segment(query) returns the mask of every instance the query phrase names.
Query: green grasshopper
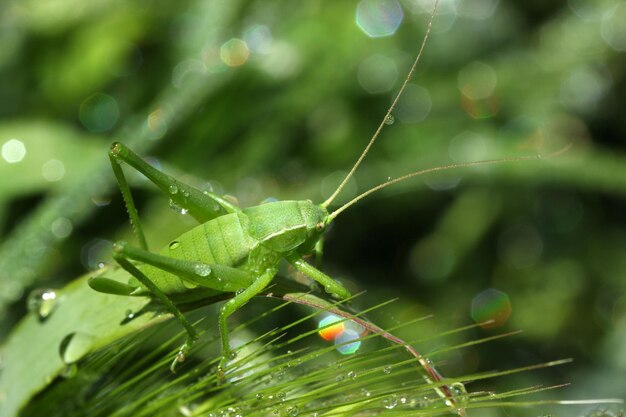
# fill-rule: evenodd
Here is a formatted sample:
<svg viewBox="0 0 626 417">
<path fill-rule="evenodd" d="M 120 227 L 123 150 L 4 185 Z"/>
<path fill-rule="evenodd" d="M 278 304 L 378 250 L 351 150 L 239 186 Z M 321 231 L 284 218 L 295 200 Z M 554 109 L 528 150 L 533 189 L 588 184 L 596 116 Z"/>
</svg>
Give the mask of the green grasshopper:
<svg viewBox="0 0 626 417">
<path fill-rule="evenodd" d="M 222 305 L 218 320 L 222 354 L 217 372 L 223 376 L 226 363 L 233 357 L 229 341 L 228 317 L 267 287 L 278 272 L 280 262 L 284 259 L 298 271 L 316 281 L 334 298 L 344 301 L 352 296 L 347 289 L 329 276 L 303 259 L 309 255 L 320 255 L 324 233 L 339 214 L 370 194 L 397 183 L 422 174 L 449 169 L 537 158 L 537 156 L 487 160 L 443 166 L 417 171 L 383 183 L 363 193 L 330 213 L 329 208 L 366 156 L 393 112 L 399 99 L 412 77 L 428 39 L 435 11 L 433 10 L 423 41 L 410 71 L 383 120 L 349 173 L 331 196 L 319 205 L 309 200 L 297 201 L 279 201 L 243 208 L 212 192 L 203 191 L 181 182 L 153 167 L 121 143 L 114 143 L 109 152 L 111 164 L 129 214 L 131 224 L 139 243 L 138 247 L 120 241 L 113 245 L 113 257 L 121 267 L 133 276 L 127 284 L 102 277 L 94 277 L 88 282 L 91 287 L 100 292 L 132 296 L 147 295 L 158 298 L 186 329 L 187 337 L 171 365 L 172 372 L 178 363 L 183 361 L 199 335 L 177 306 L 183 303 L 198 301 L 210 296 L 232 294 L 231 298 Z M 121 163 L 126 163 L 144 175 L 176 204 L 197 220 L 200 224 L 173 240 L 158 253 L 150 252 L 140 224 L 138 214 Z"/>
</svg>

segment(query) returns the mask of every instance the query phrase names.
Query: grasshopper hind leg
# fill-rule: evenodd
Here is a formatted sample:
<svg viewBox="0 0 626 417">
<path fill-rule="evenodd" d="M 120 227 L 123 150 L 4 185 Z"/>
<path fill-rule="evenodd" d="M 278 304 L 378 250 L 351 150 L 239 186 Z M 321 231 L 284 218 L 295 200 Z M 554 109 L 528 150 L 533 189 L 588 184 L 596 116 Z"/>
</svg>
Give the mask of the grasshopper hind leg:
<svg viewBox="0 0 626 417">
<path fill-rule="evenodd" d="M 142 272 L 134 265 L 130 261 L 124 253 L 118 250 L 113 252 L 113 256 L 120 266 L 136 278 L 140 282 L 156 297 L 163 303 L 167 310 L 175 316 L 183 326 L 188 334 L 185 342 L 180 348 L 178 353 L 169 368 L 174 374 L 177 364 L 184 361 L 193 345 L 198 338 L 198 334 L 192 324 L 187 320 L 183 314 L 165 294 Z"/>
</svg>

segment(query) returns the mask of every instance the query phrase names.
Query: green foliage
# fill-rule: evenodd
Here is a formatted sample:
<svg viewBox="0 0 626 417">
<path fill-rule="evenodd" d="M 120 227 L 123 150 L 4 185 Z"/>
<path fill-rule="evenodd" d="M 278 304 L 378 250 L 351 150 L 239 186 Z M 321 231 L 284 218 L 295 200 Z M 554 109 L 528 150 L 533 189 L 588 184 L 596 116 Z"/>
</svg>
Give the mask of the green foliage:
<svg viewBox="0 0 626 417">
<path fill-rule="evenodd" d="M 522 328 L 517 336 L 457 350 L 438 368 L 446 376 L 463 375 L 470 391 L 504 393 L 525 387 L 571 383 L 571 387 L 550 393 L 532 392 L 537 405 L 529 410 L 506 409 L 514 415 L 565 414 L 539 402 L 547 398 L 623 397 L 625 381 L 626 305 L 624 210 L 626 167 L 623 151 L 624 65 L 623 4 L 616 0 L 565 2 L 443 2 L 412 90 L 340 202 L 382 181 L 417 169 L 457 161 L 547 153 L 571 142 L 575 147 L 562 158 L 457 172 L 408 182 L 365 200 L 338 218 L 325 248 L 324 270 L 356 289 L 370 290 L 360 301 L 364 307 L 398 295 L 402 298 L 374 320 L 386 329 L 433 312 L 438 319 L 421 326 L 396 329 L 425 353 Z M 256 204 L 267 197 L 322 200 L 334 188 L 374 130 L 417 49 L 428 14 L 420 2 L 402 1 L 405 18 L 395 36 L 370 39 L 354 23 L 357 2 L 199 1 L 141 1 L 9 0 L 0 5 L 0 148 L 13 138 L 23 143 L 26 153 L 21 161 L 10 163 L 0 156 L 0 336 L 30 334 L 11 350 L 31 359 L 4 365 L 0 405 L 13 401 L 11 389 L 26 389 L 28 397 L 51 382 L 34 375 L 55 375 L 64 368 L 57 349 L 70 330 L 59 323 L 58 332 L 36 331 L 42 324 L 32 313 L 21 323 L 29 293 L 36 288 L 78 288 L 83 281 L 73 279 L 110 260 L 110 241 L 131 237 L 120 196 L 116 193 L 105 150 L 118 139 L 142 155 L 153 155 L 166 171 L 200 186 L 235 195 L 243 205 Z M 151 247 L 158 248 L 194 224 L 171 210 L 165 199 L 145 190 L 142 177 L 129 178 L 139 193 L 138 205 Z M 511 309 L 498 330 L 475 328 L 451 341 L 421 339 L 473 323 L 478 297 L 491 288 L 505 294 Z M 111 351 L 103 350 L 78 367 L 86 372 L 55 386 L 56 393 L 82 384 L 84 374 L 114 391 L 133 378 L 103 382 L 101 373 L 110 368 L 116 376 L 124 372 L 124 362 L 111 361 Z M 572 357 L 573 364 L 536 373 L 523 372 L 495 382 L 471 377 L 487 369 L 511 369 Z M 90 292 L 74 305 L 76 322 L 90 316 L 115 334 L 121 322 L 91 308 Z M 222 47 L 233 38 L 249 41 L 250 56 L 243 66 L 229 67 L 221 58 Z M 170 376 L 157 360 L 148 365 L 139 358 L 135 367 L 160 376 L 147 378 L 154 388 L 195 375 Z M 144 333 L 119 343 L 118 350 L 136 358 Z M 173 389 L 167 413 L 179 413 L 187 398 Z M 119 316 L 144 299 L 113 298 Z M 98 347 L 113 341 L 88 319 L 88 334 L 98 334 Z M 243 394 L 230 388 L 214 399 L 224 405 Z M 135 385 L 122 400 L 141 402 Z M 31 407 L 46 410 L 48 390 Z M 154 344 L 165 358 L 169 345 Z M 210 356 L 199 372 L 210 374 Z M 133 334 L 141 320 L 123 329 Z M 500 415 L 496 408 L 479 415 Z"/>
</svg>

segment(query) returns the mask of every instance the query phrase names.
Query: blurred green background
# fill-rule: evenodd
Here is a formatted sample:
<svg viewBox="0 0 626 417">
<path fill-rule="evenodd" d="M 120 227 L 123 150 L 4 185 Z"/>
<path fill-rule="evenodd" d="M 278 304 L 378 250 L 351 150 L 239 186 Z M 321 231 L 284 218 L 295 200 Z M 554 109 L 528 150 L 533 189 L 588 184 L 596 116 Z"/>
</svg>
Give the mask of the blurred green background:
<svg viewBox="0 0 626 417">
<path fill-rule="evenodd" d="M 500 381 L 502 385 L 469 386 L 470 390 L 571 383 L 550 398 L 624 397 L 626 390 L 626 159 L 624 153 L 626 94 L 626 3 L 616 0 L 522 1 L 474 0 L 442 0 L 433 31 L 416 74 L 373 151 L 337 203 L 380 182 L 419 169 L 455 162 L 550 153 L 571 142 L 573 149 L 560 158 L 462 170 L 419 178 L 375 194 L 339 216 L 325 243 L 324 270 L 356 290 L 369 290 L 360 302 L 365 306 L 400 296 L 378 323 L 388 326 L 434 312 L 433 326 L 443 330 L 494 317 L 495 325 L 466 335 L 471 340 L 521 328 L 521 335 L 459 351 L 457 361 L 442 364 L 443 372 L 455 375 L 493 369 L 503 369 L 570 357 L 574 364 Z M 0 4 L 0 338 L 26 313 L 26 297 L 35 288 L 57 288 L 109 259 L 111 241 L 130 237 L 127 216 L 108 165 L 107 148 L 113 140 L 122 141 L 166 171 L 200 187 L 235 196 L 242 205 L 255 205 L 266 198 L 322 200 L 330 195 L 372 135 L 405 76 L 420 45 L 432 6 L 431 0 L 296 1 L 227 1 L 15 0 Z M 130 175 L 149 242 L 154 249 L 195 224 L 169 208 L 167 200 L 140 176 Z M 565 414 L 585 413 L 576 407 Z M 405 328 L 407 338 L 419 337 Z"/>
</svg>

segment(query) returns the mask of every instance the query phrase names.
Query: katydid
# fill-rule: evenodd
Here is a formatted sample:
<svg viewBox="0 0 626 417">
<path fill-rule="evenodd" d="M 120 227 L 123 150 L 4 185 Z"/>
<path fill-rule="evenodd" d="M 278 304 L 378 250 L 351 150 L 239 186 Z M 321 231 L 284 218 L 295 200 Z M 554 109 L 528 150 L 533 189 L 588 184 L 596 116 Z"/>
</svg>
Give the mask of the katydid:
<svg viewBox="0 0 626 417">
<path fill-rule="evenodd" d="M 316 281 L 334 298 L 344 301 L 350 297 L 350 292 L 334 279 L 304 260 L 307 255 L 318 254 L 325 230 L 341 213 L 366 196 L 389 186 L 416 176 L 436 171 L 537 158 L 536 156 L 498 159 L 448 165 L 417 171 L 383 183 L 359 195 L 333 211 L 328 209 L 357 169 L 391 116 L 399 99 L 413 75 L 428 39 L 436 9 L 436 4 L 418 53 L 408 74 L 382 121 L 366 147 L 343 181 L 326 201 L 316 205 L 311 200 L 295 201 L 279 201 L 243 208 L 214 193 L 197 189 L 170 176 L 153 167 L 121 143 L 114 143 L 109 152 L 112 168 L 120 188 L 139 245 L 133 246 L 124 242 L 114 243 L 113 256 L 119 265 L 134 277 L 127 284 L 101 277 L 92 278 L 88 284 L 97 291 L 123 295 L 147 295 L 157 298 L 183 325 L 187 333 L 187 338 L 171 365 L 172 372 L 178 363 L 184 361 L 198 335 L 194 328 L 179 309 L 178 304 L 197 301 L 209 296 L 223 294 L 233 295 L 221 307 L 218 319 L 222 355 L 218 370 L 223 375 L 226 362 L 232 357 L 227 324 L 228 317 L 268 286 L 277 273 L 280 261 L 284 259 L 298 271 Z M 144 175 L 176 204 L 201 223 L 175 239 L 158 252 L 150 252 L 139 221 L 139 217 L 122 167 L 123 162 Z"/>
</svg>

